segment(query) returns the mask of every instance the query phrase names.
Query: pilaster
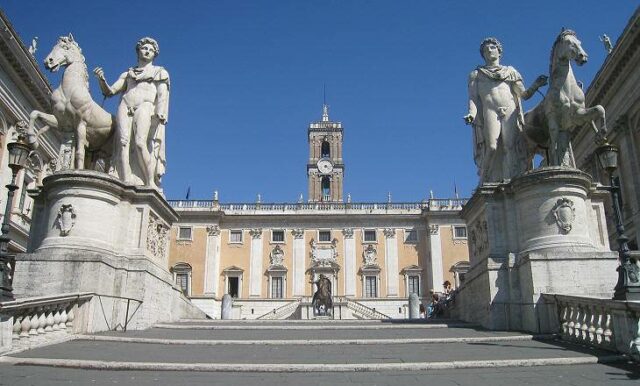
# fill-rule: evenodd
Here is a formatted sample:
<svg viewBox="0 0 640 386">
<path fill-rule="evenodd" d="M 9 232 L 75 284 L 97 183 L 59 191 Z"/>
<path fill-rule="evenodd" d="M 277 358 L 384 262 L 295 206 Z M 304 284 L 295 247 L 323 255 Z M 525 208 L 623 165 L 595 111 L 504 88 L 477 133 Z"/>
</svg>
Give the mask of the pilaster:
<svg viewBox="0 0 640 386">
<path fill-rule="evenodd" d="M 385 238 L 385 256 L 387 291 L 387 297 L 397 297 L 399 294 L 399 280 L 398 257 L 398 250 L 396 234 L 396 230 L 391 228 L 387 228 L 383 231 Z"/>
<path fill-rule="evenodd" d="M 263 270 L 262 258 L 263 260 L 262 229 L 260 228 L 250 229 L 251 240 L 250 259 L 250 270 L 249 297 L 261 297 Z"/>
</svg>

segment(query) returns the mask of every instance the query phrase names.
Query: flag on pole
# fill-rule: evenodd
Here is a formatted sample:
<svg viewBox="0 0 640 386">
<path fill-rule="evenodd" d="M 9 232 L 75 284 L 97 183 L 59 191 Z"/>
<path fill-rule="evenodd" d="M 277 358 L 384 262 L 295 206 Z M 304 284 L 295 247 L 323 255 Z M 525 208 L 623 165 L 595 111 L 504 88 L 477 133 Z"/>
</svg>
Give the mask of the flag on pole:
<svg viewBox="0 0 640 386">
<path fill-rule="evenodd" d="M 186 193 L 186 195 L 185 200 L 189 200 L 190 198 L 191 188 L 189 185 Z"/>
<path fill-rule="evenodd" d="M 454 194 L 456 199 L 459 199 L 458 190 L 457 192 L 457 187 L 455 179 L 454 180 Z"/>
</svg>

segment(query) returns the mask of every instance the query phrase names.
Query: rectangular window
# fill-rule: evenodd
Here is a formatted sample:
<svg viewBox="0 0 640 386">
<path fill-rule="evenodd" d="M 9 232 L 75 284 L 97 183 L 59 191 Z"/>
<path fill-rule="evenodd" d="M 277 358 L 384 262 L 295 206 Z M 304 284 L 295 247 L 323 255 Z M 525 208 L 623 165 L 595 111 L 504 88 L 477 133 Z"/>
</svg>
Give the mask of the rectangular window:
<svg viewBox="0 0 640 386">
<path fill-rule="evenodd" d="M 418 240 L 417 229 L 408 229 L 406 230 L 405 231 L 405 242 L 410 243 L 416 243 Z"/>
<path fill-rule="evenodd" d="M 283 243 L 285 240 L 284 230 L 272 230 L 272 242 L 275 243 Z"/>
<path fill-rule="evenodd" d="M 188 279 L 188 273 L 177 273 L 176 276 L 176 284 L 182 291 L 185 296 L 189 296 Z"/>
<path fill-rule="evenodd" d="M 322 230 L 318 232 L 319 242 L 331 242 L 331 232 L 328 230 Z"/>
<path fill-rule="evenodd" d="M 364 230 L 364 242 L 376 242 L 376 231 L 374 230 Z"/>
<path fill-rule="evenodd" d="M 190 227 L 179 227 L 178 234 L 178 240 L 191 240 L 192 238 L 192 228 Z"/>
<path fill-rule="evenodd" d="M 229 234 L 229 242 L 232 243 L 242 243 L 243 230 L 231 230 Z"/>
<path fill-rule="evenodd" d="M 413 275 L 408 277 L 408 290 L 409 294 L 414 293 L 420 296 L 419 280 L 419 276 L 415 275 Z"/>
<path fill-rule="evenodd" d="M 271 297 L 274 298 L 283 298 L 283 277 L 279 276 L 275 277 L 271 277 Z"/>
<path fill-rule="evenodd" d="M 454 238 L 459 239 L 466 239 L 467 237 L 467 230 L 466 226 L 454 226 Z"/>
<path fill-rule="evenodd" d="M 373 298 L 377 297 L 377 276 L 365 276 L 365 297 L 368 298 Z"/>
</svg>

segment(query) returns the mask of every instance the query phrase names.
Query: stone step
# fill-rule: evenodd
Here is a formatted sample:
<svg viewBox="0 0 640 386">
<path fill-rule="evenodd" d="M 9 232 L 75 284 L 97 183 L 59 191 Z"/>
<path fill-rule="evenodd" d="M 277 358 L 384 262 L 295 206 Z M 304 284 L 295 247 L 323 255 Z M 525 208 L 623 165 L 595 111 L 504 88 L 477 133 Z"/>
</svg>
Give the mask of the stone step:
<svg viewBox="0 0 640 386">
<path fill-rule="evenodd" d="M 340 371 L 372 371 L 376 369 L 404 369 L 403 365 L 411 364 L 416 369 L 426 369 L 468 367 L 485 367 L 497 362 L 499 366 L 511 366 L 590 363 L 601 361 L 617 361 L 625 358 L 606 352 L 568 344 L 558 341 L 512 340 L 508 341 L 455 343 L 374 344 L 365 346 L 351 344 L 331 345 L 227 345 L 223 349 L 213 346 L 193 344 L 168 346 L 163 344 L 77 340 L 60 344 L 35 349 L 3 358 L 8 363 L 53 365 L 57 366 L 63 363 L 75 363 L 77 367 L 93 368 L 102 364 L 108 368 L 137 369 L 155 369 L 159 367 L 171 370 L 188 369 L 187 365 L 194 365 L 193 369 L 204 371 L 266 371 L 265 368 L 277 368 L 283 371 L 327 371 L 319 369 L 324 367 Z"/>
<path fill-rule="evenodd" d="M 352 345 L 400 344 L 425 344 L 448 343 L 487 343 L 517 341 L 542 340 L 549 340 L 555 338 L 555 335 L 515 335 L 501 336 L 469 337 L 436 338 L 432 338 L 362 339 L 293 339 L 289 338 L 286 339 L 262 339 L 258 340 L 236 339 L 195 339 L 191 337 L 184 339 L 151 338 L 124 336 L 112 336 L 80 335 L 76 339 L 89 341 L 135 343 L 150 344 L 175 345 L 204 345 L 208 346 L 225 345 L 343 345 L 347 344 Z"/>
<path fill-rule="evenodd" d="M 498 332 L 475 328 L 460 328 L 409 329 L 323 329 L 305 330 L 283 329 L 285 328 L 260 330 L 250 329 L 218 330 L 152 328 L 147 330 L 122 332 L 107 332 L 98 334 L 98 336 L 131 337 L 139 338 L 197 340 L 244 340 L 248 341 L 267 340 L 334 340 L 357 339 L 383 339 L 446 338 L 489 337 L 499 337 L 521 335 L 515 332 Z"/>
<path fill-rule="evenodd" d="M 424 323 L 420 324 L 416 323 L 402 324 L 380 323 L 373 324 L 371 323 L 364 324 L 348 323 L 315 323 L 297 324 L 282 323 L 278 324 L 270 321 L 259 323 L 244 323 L 240 324 L 226 323 L 161 323 L 154 326 L 156 328 L 198 330 L 273 330 L 277 329 L 292 330 L 371 330 L 394 329 L 429 329 L 444 328 L 473 327 L 478 325 L 460 322 L 440 323 Z"/>
</svg>

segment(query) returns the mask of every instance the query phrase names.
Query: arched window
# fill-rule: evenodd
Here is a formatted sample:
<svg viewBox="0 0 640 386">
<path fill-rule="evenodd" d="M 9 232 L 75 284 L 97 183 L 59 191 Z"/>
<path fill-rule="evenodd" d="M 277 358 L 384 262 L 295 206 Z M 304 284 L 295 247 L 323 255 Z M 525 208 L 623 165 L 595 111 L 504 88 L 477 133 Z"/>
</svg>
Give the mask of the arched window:
<svg viewBox="0 0 640 386">
<path fill-rule="evenodd" d="M 322 179 L 321 185 L 322 191 L 322 200 L 325 201 L 330 201 L 331 197 L 330 186 L 330 180 L 328 176 L 324 176 Z"/>
<path fill-rule="evenodd" d="M 321 147 L 321 158 L 330 158 L 330 146 L 329 142 L 325 141 L 323 141 Z"/>
</svg>

